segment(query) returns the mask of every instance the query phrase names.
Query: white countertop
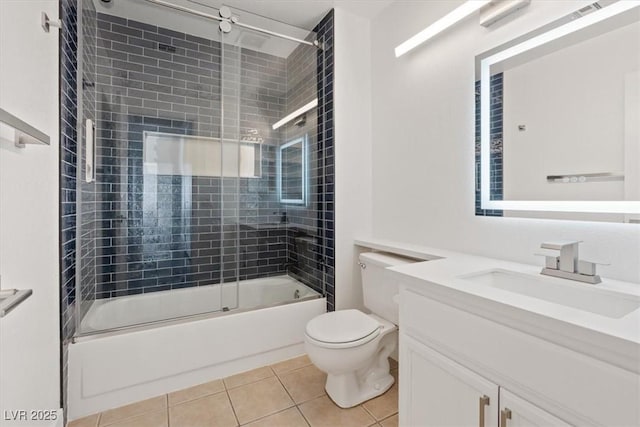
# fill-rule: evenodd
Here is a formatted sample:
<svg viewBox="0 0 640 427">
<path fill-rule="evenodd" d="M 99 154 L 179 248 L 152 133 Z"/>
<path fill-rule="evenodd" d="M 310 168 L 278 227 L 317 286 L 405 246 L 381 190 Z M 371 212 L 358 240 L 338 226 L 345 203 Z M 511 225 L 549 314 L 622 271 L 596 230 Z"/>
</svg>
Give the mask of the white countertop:
<svg viewBox="0 0 640 427">
<path fill-rule="evenodd" d="M 602 283 L 594 285 L 540 275 L 541 266 L 524 264 L 477 256 L 441 249 L 374 239 L 361 239 L 354 243 L 359 246 L 395 253 L 428 261 L 402 265 L 387 269 L 403 286 L 475 313 L 494 321 L 505 324 L 582 352 L 586 352 L 640 373 L 640 308 L 620 318 L 612 318 L 502 289 L 476 283 L 460 276 L 496 269 L 501 269 L 530 275 L 557 285 L 584 289 L 597 297 L 598 293 L 619 292 L 631 299 L 640 298 L 640 284 L 602 278 Z"/>
</svg>

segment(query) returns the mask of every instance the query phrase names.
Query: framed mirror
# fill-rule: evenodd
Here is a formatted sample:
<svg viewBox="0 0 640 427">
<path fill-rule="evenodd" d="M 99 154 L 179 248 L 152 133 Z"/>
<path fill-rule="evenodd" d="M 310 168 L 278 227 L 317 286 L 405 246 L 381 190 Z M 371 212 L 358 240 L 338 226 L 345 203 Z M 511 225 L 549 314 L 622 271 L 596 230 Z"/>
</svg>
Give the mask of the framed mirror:
<svg viewBox="0 0 640 427">
<path fill-rule="evenodd" d="M 305 204 L 307 192 L 307 163 L 306 159 L 307 145 L 307 136 L 294 139 L 280 146 L 278 150 L 277 161 L 277 188 L 280 202 L 291 204 Z"/>
<path fill-rule="evenodd" d="M 477 194 L 476 214 L 633 222 L 640 222 L 640 2 L 604 0 L 587 6 L 540 29 L 476 57 L 476 154 Z"/>
</svg>

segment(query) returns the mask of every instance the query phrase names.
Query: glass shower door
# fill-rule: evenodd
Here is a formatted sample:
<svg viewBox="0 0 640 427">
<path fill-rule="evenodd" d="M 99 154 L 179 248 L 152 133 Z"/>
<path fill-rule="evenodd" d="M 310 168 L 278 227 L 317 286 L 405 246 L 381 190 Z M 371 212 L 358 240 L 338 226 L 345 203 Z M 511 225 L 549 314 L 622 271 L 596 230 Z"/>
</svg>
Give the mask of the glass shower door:
<svg viewBox="0 0 640 427">
<path fill-rule="evenodd" d="M 83 117 L 95 117 L 96 175 L 90 186 L 83 184 L 85 168 L 78 168 L 79 195 L 84 196 L 78 204 L 78 240 L 84 248 L 96 248 L 78 251 L 76 270 L 88 273 L 77 275 L 78 306 L 84 309 L 76 318 L 78 335 L 87 334 L 187 316 L 226 310 L 237 306 L 237 292 L 232 283 L 224 286 L 232 291 L 223 294 L 222 283 L 225 279 L 226 249 L 225 227 L 231 223 L 230 202 L 225 202 L 223 125 L 222 64 L 222 45 L 217 25 L 209 19 L 148 3 L 139 3 L 149 11 L 142 14 L 133 9 L 122 16 L 113 14 L 113 10 L 89 1 L 86 6 L 93 7 L 93 14 L 84 12 L 79 40 L 85 46 L 79 66 L 84 78 L 79 84 L 79 101 L 84 107 Z M 125 301 L 128 308 L 122 312 L 100 317 L 97 313 L 107 313 Z M 227 294 L 233 294 L 235 299 L 227 301 Z M 79 124 L 79 137 L 85 133 Z"/>
</svg>

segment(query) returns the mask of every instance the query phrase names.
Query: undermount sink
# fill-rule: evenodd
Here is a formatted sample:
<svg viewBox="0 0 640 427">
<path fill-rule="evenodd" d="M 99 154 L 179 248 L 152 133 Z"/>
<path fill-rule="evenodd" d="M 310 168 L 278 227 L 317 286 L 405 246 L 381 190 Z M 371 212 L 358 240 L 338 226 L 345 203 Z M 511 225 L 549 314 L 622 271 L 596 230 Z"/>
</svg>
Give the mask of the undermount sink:
<svg viewBox="0 0 640 427">
<path fill-rule="evenodd" d="M 620 318 L 640 308 L 640 297 L 607 290 L 594 285 L 569 282 L 562 283 L 563 279 L 549 279 L 518 272 L 500 269 L 494 269 L 488 271 L 473 273 L 459 278 L 483 285 L 554 303 L 592 313 L 612 318 Z"/>
</svg>

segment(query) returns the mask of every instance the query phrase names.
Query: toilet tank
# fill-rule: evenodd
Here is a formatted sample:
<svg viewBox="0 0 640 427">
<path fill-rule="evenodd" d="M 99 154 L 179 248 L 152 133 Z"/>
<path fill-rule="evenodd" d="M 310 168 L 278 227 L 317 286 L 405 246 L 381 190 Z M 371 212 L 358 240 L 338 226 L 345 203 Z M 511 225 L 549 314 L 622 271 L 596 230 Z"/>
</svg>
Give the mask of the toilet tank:
<svg viewBox="0 0 640 427">
<path fill-rule="evenodd" d="M 395 266 L 416 262 L 416 260 L 395 255 L 384 253 L 367 252 L 360 254 L 359 259 L 363 266 L 361 271 L 364 301 L 364 305 L 373 313 L 397 325 L 399 321 L 399 308 L 397 302 L 397 296 L 399 292 L 399 287 L 397 282 L 390 281 L 385 273 L 385 268 Z"/>
</svg>

